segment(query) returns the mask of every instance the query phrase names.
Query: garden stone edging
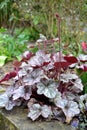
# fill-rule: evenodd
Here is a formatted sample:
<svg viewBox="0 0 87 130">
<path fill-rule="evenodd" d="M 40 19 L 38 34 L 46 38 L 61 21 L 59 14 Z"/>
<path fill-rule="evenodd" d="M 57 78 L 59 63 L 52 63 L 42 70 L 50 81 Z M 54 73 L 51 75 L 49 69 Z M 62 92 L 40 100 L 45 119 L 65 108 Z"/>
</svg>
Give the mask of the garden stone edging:
<svg viewBox="0 0 87 130">
<path fill-rule="evenodd" d="M 36 121 L 34 122 L 28 119 L 27 116 L 27 109 L 20 108 L 16 108 L 11 111 L 7 111 L 4 109 L 0 109 L 0 130 L 76 130 L 72 128 L 71 127 L 71 126 L 63 124 L 55 120 L 51 121 Z"/>
</svg>

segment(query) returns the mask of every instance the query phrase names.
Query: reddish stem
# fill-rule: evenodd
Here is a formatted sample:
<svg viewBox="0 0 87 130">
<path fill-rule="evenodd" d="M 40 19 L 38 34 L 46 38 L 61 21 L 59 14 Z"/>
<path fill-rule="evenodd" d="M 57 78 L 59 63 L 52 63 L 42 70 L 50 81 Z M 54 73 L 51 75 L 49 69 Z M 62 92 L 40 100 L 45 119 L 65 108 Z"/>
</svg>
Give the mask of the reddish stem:
<svg viewBox="0 0 87 130">
<path fill-rule="evenodd" d="M 61 19 L 59 15 L 60 14 L 56 14 L 57 23 L 58 29 L 58 35 L 59 41 L 58 39 L 59 49 L 59 67 L 58 71 L 59 75 L 59 80 L 60 82 L 60 78 L 61 68 L 61 42 L 60 44 L 61 41 L 60 34 L 61 36 L 60 31 L 61 33 L 60 24 Z"/>
</svg>

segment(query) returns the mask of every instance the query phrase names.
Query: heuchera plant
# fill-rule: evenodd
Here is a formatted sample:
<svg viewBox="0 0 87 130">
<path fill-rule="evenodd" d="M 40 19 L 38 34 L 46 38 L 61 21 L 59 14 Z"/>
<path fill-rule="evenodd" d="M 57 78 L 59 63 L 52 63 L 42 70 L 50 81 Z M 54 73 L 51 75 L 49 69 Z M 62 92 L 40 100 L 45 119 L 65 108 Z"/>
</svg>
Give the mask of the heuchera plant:
<svg viewBox="0 0 87 130">
<path fill-rule="evenodd" d="M 40 117 L 52 119 L 56 119 L 67 123 L 70 123 L 73 118 L 77 116 L 87 108 L 87 98 L 86 100 L 87 94 L 83 95 L 84 86 L 83 85 L 87 83 L 85 82 L 84 84 L 84 77 L 83 72 L 87 71 L 87 64 L 86 66 L 87 59 L 87 55 L 81 55 L 77 58 L 74 56 L 70 55 L 66 56 L 62 54 L 61 50 L 60 37 L 60 21 L 61 21 L 60 17 L 57 13 L 56 16 L 58 23 L 58 38 L 47 41 L 45 37 L 41 35 L 42 40 L 41 38 L 38 42 L 42 42 L 44 46 L 43 51 L 39 49 L 36 53 L 36 54 L 26 51 L 23 55 L 22 59 L 19 63 L 18 61 L 14 62 L 14 71 L 7 74 L 4 78 L 0 80 L 0 83 L 4 81 L 6 81 L 12 78 L 14 79 L 13 85 L 10 86 L 4 93 L 0 95 L 0 108 L 5 107 L 7 111 L 8 110 L 11 110 L 14 106 L 18 106 L 23 105 L 23 103 L 27 104 L 28 112 L 28 117 L 32 119 L 33 121 Z M 59 52 L 50 53 L 46 52 L 46 44 L 50 42 L 52 43 L 57 42 L 59 42 Z M 85 52 L 86 49 L 86 44 L 82 42 L 82 46 Z M 75 124 L 75 121 L 73 121 L 72 124 Z M 80 79 L 78 73 L 82 78 Z M 55 49 L 53 44 L 53 50 Z"/>
<path fill-rule="evenodd" d="M 82 71 L 87 71 L 87 67 L 85 63 L 85 56 L 83 59 L 80 55 L 78 58 L 70 55 L 66 56 L 61 53 L 63 52 L 52 53 L 54 54 L 48 53 L 43 52 L 45 51 L 40 50 L 35 53 L 37 54 L 33 54 L 30 52 L 25 52 L 21 61 L 19 62 L 16 61 L 14 64 L 15 66 L 14 71 L 6 75 L 0 82 L 2 82 L 10 79 L 11 77 L 14 80 L 13 85 L 7 88 L 6 92 L 0 95 L 0 108 L 4 107 L 7 109 L 5 110 L 10 110 L 15 106 L 19 106 L 23 104 L 24 103 L 26 103 L 28 108 L 28 117 L 32 119 L 33 121 L 40 117 L 41 116 L 45 118 L 53 119 L 57 119 L 65 122 L 70 123 L 73 117 L 78 115 L 82 109 L 81 103 L 80 99 L 81 100 L 82 96 L 80 96 L 82 91 L 83 91 L 83 86 L 81 80 L 77 74 L 75 70 L 75 68 Z M 86 101 L 85 106 L 87 106 L 87 101 Z M 84 96 L 84 101 L 85 99 L 86 96 Z M 84 61 L 84 64 L 81 63 Z M 83 104 L 83 99 L 82 102 Z"/>
</svg>

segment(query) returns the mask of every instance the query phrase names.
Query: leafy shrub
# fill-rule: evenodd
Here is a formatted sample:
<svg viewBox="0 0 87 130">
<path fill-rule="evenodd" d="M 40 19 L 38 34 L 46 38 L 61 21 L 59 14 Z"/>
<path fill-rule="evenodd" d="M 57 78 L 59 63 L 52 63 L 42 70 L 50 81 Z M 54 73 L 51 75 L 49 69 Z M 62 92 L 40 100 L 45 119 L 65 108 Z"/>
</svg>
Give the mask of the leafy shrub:
<svg viewBox="0 0 87 130">
<path fill-rule="evenodd" d="M 27 48 L 27 44 L 26 43 L 28 42 L 29 36 L 27 33 L 22 33 L 18 35 L 17 34 L 17 33 L 13 36 L 7 33 L 9 31 L 7 29 L 1 28 L 0 31 L 0 55 L 8 56 L 7 57 L 7 61 L 12 60 L 14 59 L 12 58 L 16 58 L 22 54 Z"/>
</svg>

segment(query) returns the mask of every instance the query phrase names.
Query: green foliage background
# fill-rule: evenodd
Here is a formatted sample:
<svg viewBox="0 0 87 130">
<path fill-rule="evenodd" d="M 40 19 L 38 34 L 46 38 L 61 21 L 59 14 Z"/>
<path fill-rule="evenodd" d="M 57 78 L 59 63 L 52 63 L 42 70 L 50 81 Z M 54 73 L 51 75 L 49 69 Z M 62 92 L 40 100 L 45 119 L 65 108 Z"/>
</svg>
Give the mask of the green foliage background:
<svg viewBox="0 0 87 130">
<path fill-rule="evenodd" d="M 87 22 L 87 0 L 54 0 L 33 0 L 1 0 L 0 3 L 0 26 L 5 26 L 11 28 L 16 24 L 15 26 L 22 26 L 20 25 L 27 26 L 31 26 L 37 30 L 37 31 L 42 33 L 48 36 L 49 37 L 55 37 L 53 36 L 57 35 L 57 30 L 56 26 L 55 13 L 59 13 L 61 17 L 62 21 L 62 31 L 66 31 L 64 30 L 64 26 L 70 33 L 73 30 L 75 34 L 73 35 L 76 35 L 76 31 L 78 31 L 82 29 L 84 27 Z"/>
<path fill-rule="evenodd" d="M 13 57 L 14 53 L 17 54 L 21 53 L 20 52 L 20 45 L 23 39 L 23 43 L 25 41 L 25 37 L 21 34 L 24 33 L 28 35 L 27 41 L 35 40 L 39 38 L 39 34 L 41 33 L 45 35 L 48 39 L 51 38 L 58 37 L 58 28 L 57 21 L 55 17 L 56 12 L 57 13 L 60 15 L 61 19 L 61 33 L 60 31 L 61 37 L 61 41 L 62 45 L 68 45 L 68 51 L 76 55 L 81 52 L 80 42 L 82 41 L 86 41 L 87 39 L 87 0 L 0 0 L 0 26 L 1 28 L 5 28 L 8 30 L 2 34 L 0 34 L 1 39 L 0 44 L 2 47 L 2 43 L 4 48 L 6 44 L 6 56 L 9 51 L 7 50 L 12 50 L 11 53 L 11 57 Z M 21 50 L 25 50 L 23 48 L 25 48 L 23 44 L 21 45 Z M 4 39 L 5 41 L 5 45 L 2 39 L 5 37 Z M 18 34 L 17 32 L 16 29 L 20 30 Z M 19 48 L 18 52 L 16 53 L 15 51 Z M 67 49 L 65 49 L 64 52 L 67 53 Z M 2 35 L 5 34 L 5 36 Z"/>
</svg>

